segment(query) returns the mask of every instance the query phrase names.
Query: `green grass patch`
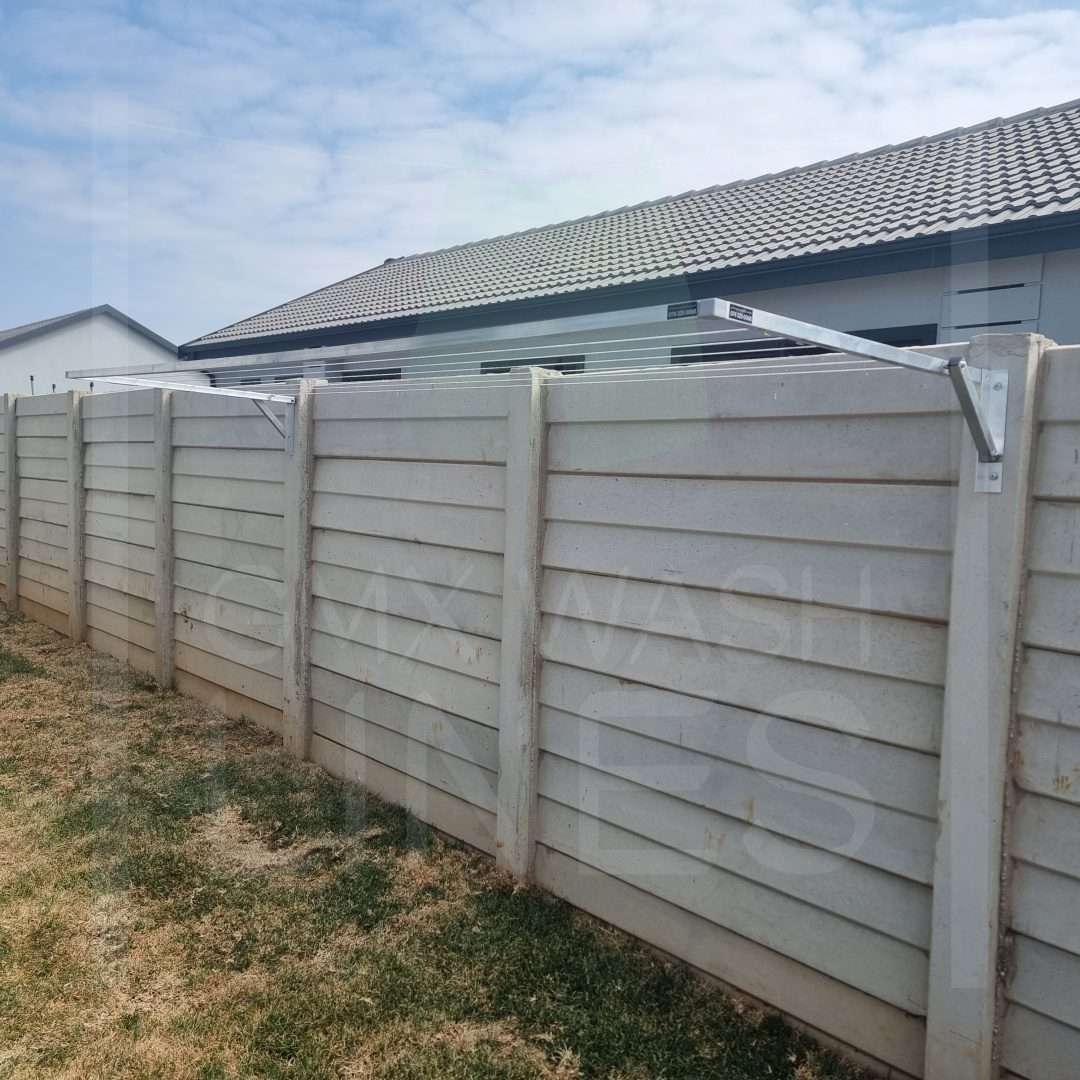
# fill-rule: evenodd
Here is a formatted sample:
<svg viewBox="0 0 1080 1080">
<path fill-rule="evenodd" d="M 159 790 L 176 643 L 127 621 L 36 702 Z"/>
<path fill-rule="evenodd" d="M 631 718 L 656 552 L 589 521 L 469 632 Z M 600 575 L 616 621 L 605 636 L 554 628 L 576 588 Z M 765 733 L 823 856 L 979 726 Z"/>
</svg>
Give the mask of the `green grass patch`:
<svg viewBox="0 0 1080 1080">
<path fill-rule="evenodd" d="M 44 673 L 41 667 L 31 662 L 21 655 L 0 646 L 0 683 L 14 676 L 21 675 L 40 675 Z"/>
<path fill-rule="evenodd" d="M 0 1080 L 58 1074 L 142 1078 L 333 1080 L 344 1075 L 384 1080 L 839 1080 L 857 1075 L 779 1020 L 753 1012 L 545 893 L 514 888 L 495 874 L 488 860 L 444 840 L 405 811 L 267 747 L 266 740 L 83 651 L 86 709 L 32 704 L 20 723 L 0 732 L 0 808 L 33 843 L 0 858 L 22 869 L 0 879 L 0 1043 L 15 1048 L 0 1065 Z M 59 649 L 44 659 L 62 680 L 65 659 Z"/>
</svg>

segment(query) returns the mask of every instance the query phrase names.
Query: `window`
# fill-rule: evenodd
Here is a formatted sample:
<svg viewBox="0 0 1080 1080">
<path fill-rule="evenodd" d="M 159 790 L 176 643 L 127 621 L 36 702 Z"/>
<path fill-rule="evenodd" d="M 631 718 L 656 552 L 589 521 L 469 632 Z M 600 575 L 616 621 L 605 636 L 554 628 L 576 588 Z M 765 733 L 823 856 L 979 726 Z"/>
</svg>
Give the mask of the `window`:
<svg viewBox="0 0 1080 1080">
<path fill-rule="evenodd" d="M 580 373 L 585 370 L 585 356 L 566 356 L 513 360 L 481 361 L 481 374 L 489 374 L 508 373 L 513 369 L 534 366 L 561 372 L 565 374 Z"/>
<path fill-rule="evenodd" d="M 385 368 L 381 369 L 359 368 L 343 369 L 338 376 L 339 382 L 359 382 L 401 380 L 401 368 Z"/>
<path fill-rule="evenodd" d="M 823 355 L 832 351 L 820 346 L 804 345 L 785 338 L 759 338 L 736 341 L 704 342 L 696 345 L 675 347 L 671 351 L 670 363 L 675 364 L 689 364 L 716 361 L 727 361 Z M 845 331 L 856 336 L 902 348 L 935 344 L 937 339 L 937 324 L 915 324 L 892 327 Z"/>
</svg>

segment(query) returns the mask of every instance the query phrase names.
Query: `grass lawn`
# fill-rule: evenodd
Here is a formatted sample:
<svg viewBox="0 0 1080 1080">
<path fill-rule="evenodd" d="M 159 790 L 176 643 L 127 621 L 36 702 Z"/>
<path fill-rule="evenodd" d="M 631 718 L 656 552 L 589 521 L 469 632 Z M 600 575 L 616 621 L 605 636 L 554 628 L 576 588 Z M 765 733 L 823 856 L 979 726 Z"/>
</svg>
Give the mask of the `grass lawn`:
<svg viewBox="0 0 1080 1080">
<path fill-rule="evenodd" d="M 851 1077 L 855 1075 L 779 1021 L 744 1007 L 641 949 L 628 938 L 537 892 L 516 889 L 496 874 L 490 861 L 438 836 L 404 812 L 283 756 L 269 736 L 176 695 L 159 693 L 151 682 L 32 623 L 13 621 L 0 625 L 0 1080 L 11 1078 L 394 1078 L 398 1080 L 576 1080 L 676 1080 Z"/>
</svg>

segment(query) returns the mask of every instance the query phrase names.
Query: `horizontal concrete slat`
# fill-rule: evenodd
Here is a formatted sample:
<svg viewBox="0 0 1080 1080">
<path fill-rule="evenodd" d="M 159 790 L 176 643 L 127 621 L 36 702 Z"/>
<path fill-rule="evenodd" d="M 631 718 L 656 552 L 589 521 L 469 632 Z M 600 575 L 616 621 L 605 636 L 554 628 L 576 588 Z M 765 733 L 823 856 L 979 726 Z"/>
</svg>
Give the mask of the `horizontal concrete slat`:
<svg viewBox="0 0 1080 1080">
<path fill-rule="evenodd" d="M 107 539 L 87 534 L 84 540 L 85 557 L 116 566 L 135 570 L 147 575 L 153 575 L 155 571 L 155 554 L 153 549 L 117 540 Z"/>
<path fill-rule="evenodd" d="M 154 438 L 152 415 L 137 416 L 87 417 L 82 420 L 83 436 L 85 443 L 95 443 L 99 442 L 112 443 L 143 442 L 152 443 Z M 60 434 L 60 432 L 50 432 L 50 434 Z"/>
<path fill-rule="evenodd" d="M 24 579 L 35 581 L 52 589 L 66 593 L 69 585 L 66 567 L 59 567 L 20 556 L 18 569 L 20 581 Z"/>
<path fill-rule="evenodd" d="M 211 596 L 176 585 L 174 589 L 174 613 L 186 620 L 191 619 L 214 628 L 218 627 L 281 649 L 284 639 L 284 620 L 282 615 L 251 606 L 229 599 Z"/>
<path fill-rule="evenodd" d="M 268 482 L 283 482 L 286 464 L 283 450 L 251 450 L 240 452 L 224 450 L 188 447 L 179 447 L 173 453 L 173 474 L 178 475 L 217 478 L 230 478 Z"/>
<path fill-rule="evenodd" d="M 138 621 L 150 626 L 155 626 L 155 615 L 153 602 L 137 596 L 93 582 L 88 582 L 86 588 L 87 602 L 101 608 L 115 613 L 129 620 Z"/>
<path fill-rule="evenodd" d="M 150 495 L 90 489 L 86 493 L 85 501 L 87 513 L 107 514 L 116 517 L 125 517 L 141 521 L 154 522 L 154 498 Z"/>
<path fill-rule="evenodd" d="M 1071 802 L 1080 807 L 1080 727 L 1067 727 L 1021 717 L 1015 753 L 1015 781 L 1024 790 Z"/>
<path fill-rule="evenodd" d="M 206 506 L 264 514 L 282 514 L 284 509 L 284 487 L 282 483 L 272 482 L 185 476 L 177 475 L 173 477 L 172 494 L 174 503 L 184 503 L 200 507 Z"/>
<path fill-rule="evenodd" d="M 925 1013 L 928 973 L 925 952 L 766 888 L 629 833 L 609 823 L 598 821 L 541 800 L 539 837 L 545 845 L 687 911 L 913 1014 Z"/>
<path fill-rule="evenodd" d="M 381 385 L 376 393 L 354 392 L 355 388 L 320 387 L 315 394 L 314 413 L 316 421 L 339 420 L 369 421 L 382 420 L 409 422 L 428 419 L 447 420 L 469 420 L 506 417 L 512 394 L 522 392 L 510 387 L 479 384 L 470 388 L 468 393 L 448 393 L 446 387 L 436 388 L 422 387 L 417 380 L 410 379 L 404 386 Z"/>
<path fill-rule="evenodd" d="M 312 737 L 311 759 L 333 775 L 359 783 L 383 799 L 407 808 L 420 819 L 488 854 L 495 854 L 495 818 L 491 813 L 408 776 L 316 734 Z"/>
<path fill-rule="evenodd" d="M 359 644 L 494 683 L 499 679 L 500 648 L 497 641 L 468 634 L 461 631 L 354 606 L 317 596 L 312 605 L 312 627 Z"/>
<path fill-rule="evenodd" d="M 1010 850 L 1013 855 L 1044 868 L 1054 870 L 1080 879 L 1080 807 L 1060 800 L 1021 792 L 1017 800 L 1010 838 Z"/>
<path fill-rule="evenodd" d="M 153 550 L 156 540 L 155 522 L 113 514 L 107 514 L 88 511 L 85 516 L 85 530 L 87 537 L 97 537 L 139 546 L 145 549 Z"/>
<path fill-rule="evenodd" d="M 137 469 L 154 469 L 154 445 L 148 442 L 125 442 L 109 443 L 89 443 L 84 449 L 84 465 L 92 467 L 128 468 Z"/>
<path fill-rule="evenodd" d="M 21 500 L 66 504 L 68 497 L 68 486 L 66 482 L 34 479 L 25 479 L 20 476 L 19 483 L 19 494 Z"/>
<path fill-rule="evenodd" d="M 177 558 L 174 562 L 174 585 L 213 597 L 246 604 L 258 609 L 280 615 L 284 610 L 284 587 L 281 582 L 236 570 L 213 567 Z"/>
<path fill-rule="evenodd" d="M 250 513 L 239 509 L 222 507 L 211 507 L 173 502 L 174 530 L 281 549 L 284 543 L 283 524 L 281 514 Z"/>
<path fill-rule="evenodd" d="M 281 647 L 250 635 L 230 630 L 219 624 L 206 623 L 198 620 L 187 611 L 174 618 L 174 632 L 176 641 L 223 660 L 230 661 L 254 672 L 280 680 L 282 674 L 283 660 Z"/>
<path fill-rule="evenodd" d="M 544 659 L 752 710 L 785 717 L 915 750 L 935 752 L 940 744 L 943 703 L 941 689 L 769 655 L 750 655 L 720 646 L 652 635 L 646 647 L 641 634 L 618 627 L 544 616 L 542 630 L 542 651 Z"/>
<path fill-rule="evenodd" d="M 853 860 L 709 810 L 659 790 L 650 789 L 545 752 L 540 758 L 539 791 L 544 797 L 706 862 L 926 950 L 930 947 L 930 889 Z"/>
<path fill-rule="evenodd" d="M 838 484 L 594 476 L 550 475 L 544 513 L 551 520 L 650 527 L 656 530 L 677 529 L 727 535 L 743 535 L 944 552 L 951 550 L 955 492 L 948 487 L 892 484 Z M 662 559 L 664 536 L 658 534 L 654 542 Z"/>
<path fill-rule="evenodd" d="M 951 571 L 950 556 L 940 553 L 905 551 L 753 537 L 734 537 L 682 530 L 674 520 L 662 534 L 652 529 L 612 525 L 550 521 L 546 525 L 543 558 L 548 567 L 723 589 L 734 592 L 775 596 L 942 621 L 946 620 Z"/>
<path fill-rule="evenodd" d="M 47 522 L 51 525 L 68 525 L 68 513 L 67 502 L 43 502 L 39 499 L 21 499 L 18 505 L 18 516 L 25 521 Z"/>
<path fill-rule="evenodd" d="M 782 777 L 855 794 L 871 802 L 931 818 L 935 817 L 938 788 L 938 762 L 935 756 L 854 737 L 848 734 L 621 680 L 582 669 L 548 662 L 543 665 L 539 700 L 554 710 Z"/>
<path fill-rule="evenodd" d="M 1031 647 L 1024 649 L 1017 710 L 1024 715 L 1065 725 L 1080 726 L 1080 656 Z"/>
<path fill-rule="evenodd" d="M 312 634 L 311 664 L 381 688 L 492 727 L 497 725 L 498 701 L 498 687 L 491 683 L 455 672 L 431 666 L 422 662 L 358 644 L 315 630 Z"/>
<path fill-rule="evenodd" d="M 501 555 L 464 550 L 455 547 L 382 537 L 365 536 L 321 528 L 313 528 L 312 559 L 318 562 L 456 589 L 466 589 L 492 596 L 501 596 L 503 568 Z M 455 538 L 447 535 L 442 544 L 450 544 Z"/>
<path fill-rule="evenodd" d="M 21 408 L 17 418 L 17 437 L 21 439 L 25 437 L 43 437 L 50 438 L 63 437 L 67 429 L 67 421 L 66 412 L 62 411 L 48 414 L 40 413 L 24 415 Z"/>
<path fill-rule="evenodd" d="M 958 467 L 961 424 L 948 414 L 738 420 L 724 423 L 713 420 L 641 421 L 553 424 L 549 432 L 549 467 L 551 471 L 683 477 L 778 478 L 955 482 Z"/>
<path fill-rule="evenodd" d="M 150 388 L 125 391 L 87 394 L 82 400 L 82 410 L 84 418 L 127 417 L 140 415 L 153 416 L 154 404 L 158 391 Z"/>
<path fill-rule="evenodd" d="M 452 543 L 456 547 L 501 554 L 504 544 L 505 523 L 503 511 L 405 501 L 400 499 L 380 499 L 315 492 L 312 507 L 312 522 L 315 527 L 348 532 L 361 536 L 370 535 L 436 544 Z"/>
<path fill-rule="evenodd" d="M 1080 956 L 1051 946 L 1022 935 L 1016 935 L 1013 945 L 1013 976 L 1008 988 L 1009 999 L 1074 1028 L 1080 1036 Z"/>
<path fill-rule="evenodd" d="M 1038 497 L 1056 499 L 1080 499 L 1080 422 L 1072 423 L 1053 423 L 1045 424 L 1039 441 L 1033 488 L 1033 493 Z"/>
<path fill-rule="evenodd" d="M 66 572 L 68 567 L 68 553 L 66 547 L 60 547 L 34 540 L 23 534 L 19 540 L 19 555 L 25 558 Z"/>
<path fill-rule="evenodd" d="M 1031 521 L 1032 538 L 1028 566 L 1034 571 L 1080 576 L 1080 503 L 1038 501 L 1034 505 Z"/>
<path fill-rule="evenodd" d="M 30 539 L 64 549 L 68 547 L 68 529 L 66 525 L 60 525 L 29 518 L 23 518 L 20 522 L 19 529 L 20 539 Z M 6 528 L 3 532 L 6 542 Z"/>
<path fill-rule="evenodd" d="M 555 381 L 548 389 L 547 416 L 552 423 L 600 421 L 665 420 L 730 420 L 740 418 L 783 418 L 795 416 L 849 417 L 863 415 L 955 413 L 958 407 L 946 379 L 914 378 L 900 370 L 877 365 L 862 370 L 822 373 L 819 364 L 809 363 L 795 371 L 748 378 L 700 378 L 698 371 L 665 369 L 638 374 L 633 382 L 620 385 L 604 379 L 588 384 L 577 380 Z M 718 367 L 709 373 L 724 375 Z"/>
<path fill-rule="evenodd" d="M 1012 914 L 1011 923 L 1013 930 L 1068 951 L 1080 956 L 1080 921 L 1075 916 L 1080 907 L 1080 880 L 1021 862 L 1015 866 L 1012 883 Z"/>
<path fill-rule="evenodd" d="M 155 472 L 151 469 L 142 468 L 87 465 L 85 469 L 85 485 L 88 490 L 92 489 L 109 492 L 122 492 L 148 496 L 153 496 L 155 487 Z"/>
<path fill-rule="evenodd" d="M 18 585 L 20 603 L 25 599 L 62 614 L 66 617 L 70 609 L 70 601 L 67 591 L 24 576 L 20 573 Z"/>
<path fill-rule="evenodd" d="M 494 813 L 496 805 L 496 773 L 461 758 L 451 756 L 429 745 L 412 741 L 402 734 L 347 714 L 315 700 L 312 706 L 313 731 L 319 735 L 351 749 L 385 765 L 488 811 Z"/>
<path fill-rule="evenodd" d="M 1005 1017 L 1002 1059 L 1006 1067 L 1015 1071 L 1028 1080 L 1076 1080 L 1076 1062 L 1080 1059 L 1080 1031 L 1018 1005 L 1011 1005 Z"/>
<path fill-rule="evenodd" d="M 26 457 L 19 460 L 19 479 L 34 479 L 66 482 L 68 478 L 68 464 L 65 459 L 42 457 Z"/>
<path fill-rule="evenodd" d="M 1029 578 L 1023 625 L 1024 640 L 1032 645 L 1080 654 L 1080 576 L 1071 577 L 1033 572 Z"/>
<path fill-rule="evenodd" d="M 491 463 L 503 463 L 506 458 L 506 421 L 502 419 L 440 419 L 415 419 L 403 424 L 395 420 L 316 420 L 314 435 L 314 453 L 320 457 L 336 457 Z"/>
<path fill-rule="evenodd" d="M 176 646 L 176 665 L 178 670 L 186 671 L 211 684 L 230 690 L 275 709 L 280 709 L 282 702 L 281 679 L 256 671 L 230 659 L 208 653 L 181 640 L 178 635 Z"/>
<path fill-rule="evenodd" d="M 746 596 L 720 591 L 687 588 L 673 583 L 648 583 L 612 576 L 582 575 L 550 570 L 544 575 L 541 600 L 544 612 L 663 635 L 868 672 L 939 686 L 944 684 L 945 629 L 923 622 L 783 600 Z"/>
<path fill-rule="evenodd" d="M 501 602 L 498 597 L 462 589 L 456 589 L 424 582 L 315 562 L 312 571 L 312 589 L 315 596 L 338 601 L 427 623 L 461 630 L 467 633 L 497 639 L 501 631 Z"/>
<path fill-rule="evenodd" d="M 128 618 L 109 609 L 98 606 L 88 600 L 86 607 L 86 622 L 88 626 L 109 634 L 116 638 L 128 642 L 152 653 L 157 649 L 157 634 L 156 627 L 150 626 L 138 620 Z"/>
<path fill-rule="evenodd" d="M 88 557 L 85 561 L 85 576 L 87 582 L 93 582 L 153 602 L 155 595 L 154 576 L 135 570 L 113 565 Z"/>
<path fill-rule="evenodd" d="M 244 573 L 281 581 L 284 576 L 284 556 L 281 548 L 197 534 L 181 530 L 174 530 L 173 544 L 175 557 L 213 567 L 230 568 Z"/>
<path fill-rule="evenodd" d="M 67 460 L 67 438 L 62 434 L 54 437 L 20 437 L 16 439 L 17 455 L 20 461 L 32 458 L 43 458 Z"/>
<path fill-rule="evenodd" d="M 498 730 L 434 707 L 321 668 L 313 668 L 312 673 L 312 698 L 342 712 L 396 731 L 412 740 L 475 763 L 493 771 L 498 769 Z"/>
<path fill-rule="evenodd" d="M 921 1075 L 926 1030 L 921 1020 L 799 963 L 544 846 L 537 851 L 536 872 L 538 883 L 566 900 L 739 989 L 831 1035 L 913 1075 Z"/>
<path fill-rule="evenodd" d="M 663 792 L 730 817 L 923 884 L 931 880 L 935 822 L 852 798 L 852 787 L 835 774 L 836 791 L 804 782 L 811 778 L 821 782 L 830 779 L 828 774 L 813 775 L 809 769 L 798 782 L 611 728 L 599 729 L 596 724 L 545 708 L 541 710 L 540 746 L 543 750 L 634 783 Z"/>
<path fill-rule="evenodd" d="M 422 503 L 445 504 L 501 510 L 505 503 L 505 468 L 497 465 L 453 464 L 430 462 L 338 459 L 323 459 L 316 462 L 313 490 L 321 492 L 387 499 L 405 499 Z"/>
</svg>

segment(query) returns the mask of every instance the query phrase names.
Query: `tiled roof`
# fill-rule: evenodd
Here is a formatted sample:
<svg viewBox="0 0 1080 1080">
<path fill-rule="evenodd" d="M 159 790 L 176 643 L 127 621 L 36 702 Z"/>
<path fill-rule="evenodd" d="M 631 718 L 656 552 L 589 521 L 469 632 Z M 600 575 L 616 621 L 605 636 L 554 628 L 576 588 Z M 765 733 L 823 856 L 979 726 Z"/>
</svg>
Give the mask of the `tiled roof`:
<svg viewBox="0 0 1080 1080">
<path fill-rule="evenodd" d="M 829 253 L 1080 209 L 1080 100 L 835 160 L 666 198 L 571 221 L 394 260 L 199 338 L 191 345 L 205 345 L 348 326 L 368 322 L 740 267 L 753 267 L 794 257 Z"/>
</svg>

